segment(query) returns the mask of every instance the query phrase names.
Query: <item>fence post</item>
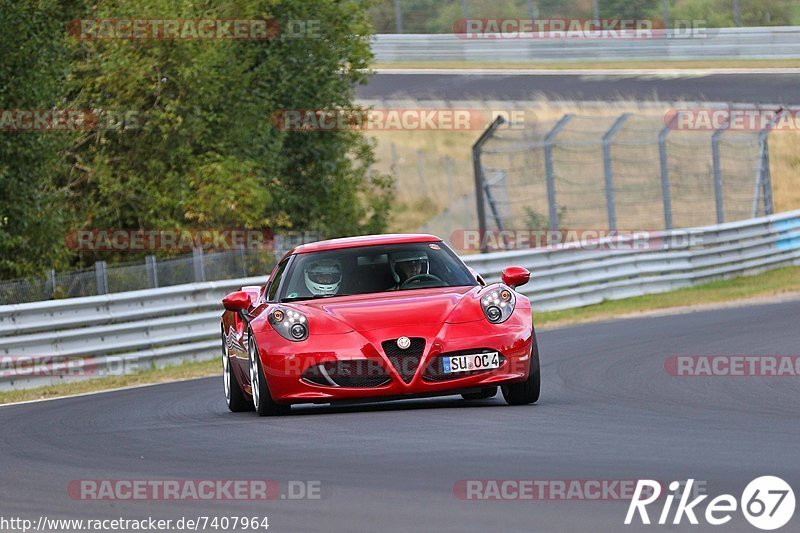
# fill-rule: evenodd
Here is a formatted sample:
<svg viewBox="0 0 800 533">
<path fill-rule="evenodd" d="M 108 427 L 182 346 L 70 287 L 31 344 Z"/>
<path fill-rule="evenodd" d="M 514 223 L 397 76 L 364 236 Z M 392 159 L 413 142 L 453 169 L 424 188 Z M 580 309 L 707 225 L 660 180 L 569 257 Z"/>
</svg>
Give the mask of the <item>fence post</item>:
<svg viewBox="0 0 800 533">
<path fill-rule="evenodd" d="M 528 17 L 531 19 L 537 19 L 539 16 L 538 10 L 538 6 L 536 5 L 534 0 L 527 0 L 527 5 Z"/>
<path fill-rule="evenodd" d="M 768 142 L 769 134 L 777 122 L 786 110 L 781 109 L 759 133 L 759 159 L 757 168 L 756 185 L 754 196 L 753 211 L 753 217 L 758 217 L 759 201 L 763 198 L 765 215 L 771 215 L 774 211 L 772 191 Z"/>
<path fill-rule="evenodd" d="M 556 231 L 559 227 L 559 219 L 555 183 L 554 170 L 552 158 L 552 152 L 556 137 L 574 116 L 571 114 L 566 114 L 561 118 L 545 137 L 544 142 L 544 151 L 547 194 L 548 202 L 549 230 Z"/>
<path fill-rule="evenodd" d="M 716 130 L 712 136 L 712 166 L 714 190 L 715 194 L 716 220 L 717 224 L 724 224 L 724 207 L 723 188 L 719 147 L 719 140 L 723 132 L 727 129 L 728 124 Z"/>
<path fill-rule="evenodd" d="M 204 256 L 202 248 L 193 248 L 193 262 L 194 276 L 195 282 L 205 282 L 205 272 L 203 256 Z"/>
<path fill-rule="evenodd" d="M 145 263 L 148 279 L 149 287 L 154 288 L 158 288 L 159 286 L 158 276 L 157 269 L 157 261 L 155 255 L 149 255 L 145 257 Z"/>
<path fill-rule="evenodd" d="M 47 299 L 51 299 L 55 293 L 56 287 L 56 283 L 55 270 L 51 268 L 48 272 L 46 287 L 46 291 L 48 294 Z M 49 286 L 49 292 L 47 289 Z"/>
<path fill-rule="evenodd" d="M 97 295 L 108 294 L 107 266 L 105 261 L 97 261 L 95 264 L 95 273 L 97 289 Z"/>
<path fill-rule="evenodd" d="M 678 116 L 677 113 L 661 131 L 658 138 L 659 146 L 660 172 L 663 204 L 665 225 L 665 229 L 669 230 L 673 229 L 671 193 L 666 142 L 667 137 L 677 120 Z"/>
<path fill-rule="evenodd" d="M 239 249 L 240 260 L 242 268 L 242 273 L 243 277 L 247 277 L 247 265 L 245 247 L 243 246 L 242 245 Z M 305 240 L 303 237 L 303 241 L 305 242 Z"/>
<path fill-rule="evenodd" d="M 614 123 L 608 131 L 604 134 L 602 142 L 604 161 L 604 169 L 606 196 L 609 229 L 613 231 L 617 229 L 617 224 L 613 178 L 613 171 L 611 159 L 611 144 L 614 137 L 630 117 L 631 113 L 623 113 Z"/>
<path fill-rule="evenodd" d="M 484 192 L 485 178 L 482 167 L 480 158 L 483 145 L 493 136 L 495 130 L 506 121 L 502 116 L 498 116 L 481 135 L 472 146 L 472 154 L 476 202 L 479 231 L 481 243 L 480 245 L 481 253 L 486 253 L 488 250 L 485 237 L 486 227 L 486 217 L 484 201 Z"/>
<path fill-rule="evenodd" d="M 394 0 L 394 7 L 396 23 L 396 31 L 399 35 L 403 33 L 403 29 L 402 12 L 400 4 L 400 0 Z"/>
</svg>

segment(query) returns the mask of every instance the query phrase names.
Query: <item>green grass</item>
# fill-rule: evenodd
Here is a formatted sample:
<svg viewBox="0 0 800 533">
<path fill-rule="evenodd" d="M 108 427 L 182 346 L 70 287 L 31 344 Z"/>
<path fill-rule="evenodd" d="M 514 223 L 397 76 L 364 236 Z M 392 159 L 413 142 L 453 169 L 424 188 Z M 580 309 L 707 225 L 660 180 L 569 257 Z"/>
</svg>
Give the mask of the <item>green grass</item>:
<svg viewBox="0 0 800 533">
<path fill-rule="evenodd" d="M 598 304 L 579 308 L 556 311 L 534 312 L 534 321 L 537 326 L 553 327 L 609 319 L 646 312 L 678 308 L 727 303 L 796 292 L 800 292 L 800 267 L 786 267 L 753 276 L 743 276 L 727 280 L 715 281 L 679 290 L 618 300 L 608 300 Z"/>
<path fill-rule="evenodd" d="M 537 327 L 554 327 L 616 318 L 654 311 L 743 301 L 789 293 L 800 292 L 800 267 L 785 267 L 761 274 L 713 282 L 693 287 L 665 293 L 611 301 L 581 308 L 547 312 L 534 312 L 534 321 Z M 221 376 L 221 364 L 217 357 L 207 361 L 186 363 L 162 369 L 153 369 L 130 375 L 109 377 L 91 380 L 53 385 L 35 389 L 0 392 L 0 404 L 65 396 L 132 386 L 176 381 L 211 376 Z M 222 395 L 221 378 L 218 391 Z"/>
<path fill-rule="evenodd" d="M 87 380 L 56 384 L 38 388 L 0 392 L 0 404 L 52 398 L 147 384 L 163 383 L 217 375 L 221 376 L 222 366 L 221 360 L 216 357 L 211 360 L 196 362 L 185 362 L 179 365 L 171 366 L 160 369 L 150 369 L 128 375 L 113 376 Z M 222 393 L 222 382 L 220 378 L 220 393 Z"/>
</svg>

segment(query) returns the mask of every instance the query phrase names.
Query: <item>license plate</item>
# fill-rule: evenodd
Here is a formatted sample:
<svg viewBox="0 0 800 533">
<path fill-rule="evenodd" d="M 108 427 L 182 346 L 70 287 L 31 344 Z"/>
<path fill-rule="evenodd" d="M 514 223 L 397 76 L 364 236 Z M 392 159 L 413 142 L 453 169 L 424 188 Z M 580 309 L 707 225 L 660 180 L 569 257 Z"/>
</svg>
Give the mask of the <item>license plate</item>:
<svg viewBox="0 0 800 533">
<path fill-rule="evenodd" d="M 485 353 L 468 355 L 443 357 L 443 373 L 449 373 L 466 372 L 480 370 L 498 369 L 500 365 L 499 354 L 496 352 Z"/>
</svg>

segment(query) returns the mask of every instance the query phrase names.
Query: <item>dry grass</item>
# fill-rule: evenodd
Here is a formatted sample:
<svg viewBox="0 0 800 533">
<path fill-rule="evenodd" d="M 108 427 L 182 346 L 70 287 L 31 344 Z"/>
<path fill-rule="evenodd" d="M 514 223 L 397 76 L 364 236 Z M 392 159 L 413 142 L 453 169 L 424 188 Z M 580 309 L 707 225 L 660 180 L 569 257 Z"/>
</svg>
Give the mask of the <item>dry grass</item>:
<svg viewBox="0 0 800 533">
<path fill-rule="evenodd" d="M 776 212 L 781 212 L 800 209 L 800 132 L 773 132 L 770 137 L 770 156 L 773 191 L 773 199 Z"/>
</svg>

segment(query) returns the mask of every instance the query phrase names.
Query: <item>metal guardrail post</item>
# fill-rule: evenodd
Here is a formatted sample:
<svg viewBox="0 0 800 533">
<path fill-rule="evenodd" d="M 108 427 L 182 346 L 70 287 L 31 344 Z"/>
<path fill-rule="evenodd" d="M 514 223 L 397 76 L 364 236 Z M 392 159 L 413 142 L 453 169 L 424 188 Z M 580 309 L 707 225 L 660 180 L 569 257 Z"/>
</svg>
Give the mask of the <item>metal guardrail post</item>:
<svg viewBox="0 0 800 533">
<path fill-rule="evenodd" d="M 726 130 L 728 125 L 715 131 L 712 137 L 712 162 L 713 182 L 715 195 L 716 217 L 717 224 L 724 224 L 724 209 L 723 188 L 719 147 L 719 140 L 721 135 Z"/>
<path fill-rule="evenodd" d="M 486 230 L 486 217 L 484 201 L 484 194 L 485 178 L 480 159 L 482 146 L 492 137 L 496 129 L 506 121 L 502 116 L 498 116 L 481 135 L 472 147 L 473 170 L 474 174 L 476 202 L 479 231 L 481 242 L 481 253 L 487 253 L 488 249 L 485 243 L 486 239 L 484 237 Z"/>
<path fill-rule="evenodd" d="M 669 134 L 677 121 L 677 113 L 661 131 L 658 138 L 659 148 L 660 170 L 660 174 L 665 225 L 665 229 L 669 230 L 673 229 L 672 207 L 671 198 L 671 192 L 667 152 L 666 142 Z"/>
<path fill-rule="evenodd" d="M 97 290 L 97 295 L 108 294 L 109 290 L 108 289 L 107 266 L 105 261 L 97 261 L 95 264 L 95 274 Z"/>
<path fill-rule="evenodd" d="M 553 231 L 557 231 L 559 227 L 559 218 L 555 184 L 554 169 L 552 157 L 552 150 L 557 136 L 575 115 L 567 114 L 561 118 L 545 137 L 544 142 L 544 153 L 547 193 L 548 201 L 549 229 Z"/>
<path fill-rule="evenodd" d="M 148 277 L 148 281 L 149 287 L 154 288 L 158 288 L 159 286 L 157 268 L 157 261 L 155 255 L 150 255 L 145 257 L 145 264 L 147 272 Z"/>
<path fill-rule="evenodd" d="M 630 117 L 631 113 L 623 113 L 614 123 L 611 127 L 604 135 L 602 140 L 604 163 L 604 169 L 606 196 L 609 229 L 613 231 L 617 229 L 617 223 L 613 177 L 613 171 L 611 159 L 611 144 L 614 137 Z"/>
<path fill-rule="evenodd" d="M 204 264 L 203 257 L 203 252 L 202 248 L 193 248 L 193 264 L 194 276 L 195 282 L 203 282 L 206 280 Z"/>
</svg>

